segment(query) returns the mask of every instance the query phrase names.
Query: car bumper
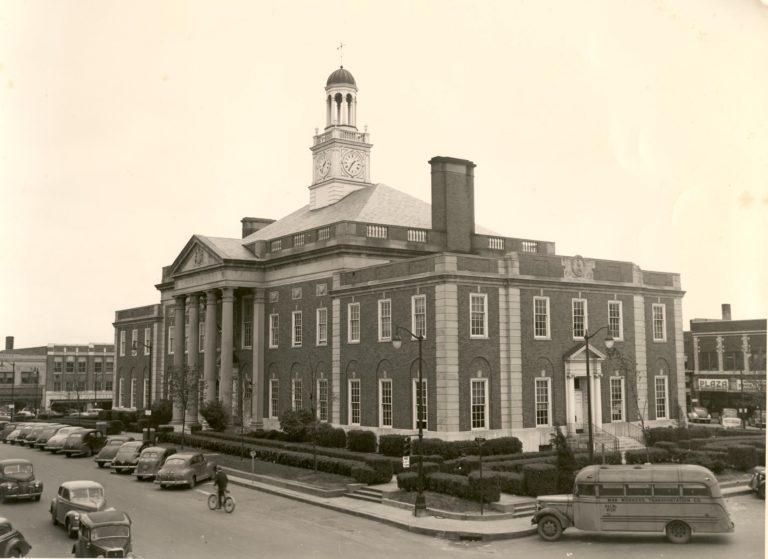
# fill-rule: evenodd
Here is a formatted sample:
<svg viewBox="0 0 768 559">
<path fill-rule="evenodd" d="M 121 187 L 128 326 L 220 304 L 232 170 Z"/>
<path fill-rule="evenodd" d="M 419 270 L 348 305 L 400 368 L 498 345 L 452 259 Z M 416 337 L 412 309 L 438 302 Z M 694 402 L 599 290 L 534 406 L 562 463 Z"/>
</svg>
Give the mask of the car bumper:
<svg viewBox="0 0 768 559">
<path fill-rule="evenodd" d="M 126 470 L 133 471 L 136 469 L 136 465 L 132 464 L 123 464 L 112 462 L 111 466 L 113 469 Z"/>
<path fill-rule="evenodd" d="M 42 488 L 36 490 L 27 491 L 19 493 L 6 493 L 5 496 L 6 499 L 27 499 L 37 497 L 42 495 Z"/>
<path fill-rule="evenodd" d="M 85 455 L 87 451 L 86 450 L 78 449 L 62 449 L 61 452 L 69 456 L 80 456 Z"/>
<path fill-rule="evenodd" d="M 164 479 L 162 480 L 156 479 L 155 478 L 154 483 L 164 485 L 189 485 L 191 482 L 187 480 L 170 480 Z"/>
</svg>

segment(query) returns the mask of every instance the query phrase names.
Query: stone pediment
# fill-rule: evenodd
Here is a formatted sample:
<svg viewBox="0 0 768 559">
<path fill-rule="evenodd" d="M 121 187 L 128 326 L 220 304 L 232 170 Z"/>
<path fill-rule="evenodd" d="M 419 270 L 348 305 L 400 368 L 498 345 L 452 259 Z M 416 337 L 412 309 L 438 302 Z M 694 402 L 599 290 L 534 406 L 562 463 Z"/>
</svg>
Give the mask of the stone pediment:
<svg viewBox="0 0 768 559">
<path fill-rule="evenodd" d="M 573 348 L 564 355 L 564 360 L 568 362 L 585 361 L 586 351 L 586 344 L 579 344 Z M 589 350 L 590 356 L 590 360 L 605 360 L 607 356 L 596 348 L 590 343 Z"/>
<path fill-rule="evenodd" d="M 171 273 L 174 274 L 188 272 L 217 265 L 222 263 L 222 258 L 200 238 L 193 236 L 179 255 L 173 265 Z"/>
</svg>

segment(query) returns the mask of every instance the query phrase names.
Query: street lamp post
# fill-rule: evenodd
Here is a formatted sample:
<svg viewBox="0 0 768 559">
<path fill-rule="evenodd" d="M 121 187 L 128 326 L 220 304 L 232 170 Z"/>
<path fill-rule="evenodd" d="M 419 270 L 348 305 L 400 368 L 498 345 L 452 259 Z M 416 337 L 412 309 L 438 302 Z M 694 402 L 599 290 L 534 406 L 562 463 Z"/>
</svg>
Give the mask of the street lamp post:
<svg viewBox="0 0 768 559">
<path fill-rule="evenodd" d="M 600 331 L 608 329 L 608 324 L 600 328 L 590 335 L 586 328 L 584 333 L 585 349 L 586 377 L 587 381 L 588 419 L 588 439 L 590 463 L 594 458 L 594 451 L 592 413 L 592 392 L 590 371 L 589 350 L 589 340 L 596 336 Z M 605 339 L 605 344 L 608 349 L 613 348 L 614 340 L 609 334 Z"/>
<path fill-rule="evenodd" d="M 418 360 L 418 374 L 417 403 L 417 418 L 419 449 L 418 472 L 417 494 L 414 506 L 414 516 L 419 516 L 426 513 L 426 504 L 423 492 L 424 483 L 423 470 L 423 400 L 425 396 L 423 388 L 422 353 L 423 335 L 417 336 L 404 327 L 395 325 L 395 331 L 392 340 L 393 347 L 399 350 L 402 344 L 402 340 L 396 333 L 401 330 L 417 340 L 419 353 Z"/>
</svg>

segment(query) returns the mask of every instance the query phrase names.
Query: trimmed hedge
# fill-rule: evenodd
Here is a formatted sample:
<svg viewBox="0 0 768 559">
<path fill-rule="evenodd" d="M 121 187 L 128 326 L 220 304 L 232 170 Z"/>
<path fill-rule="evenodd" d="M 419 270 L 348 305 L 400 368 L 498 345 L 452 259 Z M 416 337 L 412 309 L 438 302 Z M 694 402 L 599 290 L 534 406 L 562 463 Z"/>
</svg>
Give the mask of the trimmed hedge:
<svg viewBox="0 0 768 559">
<path fill-rule="evenodd" d="M 442 439 L 436 438 L 424 438 L 421 445 L 416 437 L 412 437 L 412 454 L 435 455 L 435 454 L 445 456 L 446 443 Z"/>
<path fill-rule="evenodd" d="M 676 451 L 680 449 L 680 447 L 677 442 L 669 441 L 659 441 L 653 446 L 664 449 L 668 451 L 672 452 Z"/>
<path fill-rule="evenodd" d="M 118 420 L 111 420 L 107 422 L 107 435 L 114 435 L 119 434 L 123 432 L 124 428 L 122 421 Z"/>
<path fill-rule="evenodd" d="M 523 466 L 522 473 L 524 480 L 526 493 L 530 496 L 535 497 L 541 495 L 555 494 L 558 493 L 558 471 L 555 465 L 537 463 L 539 464 L 527 464 Z"/>
<path fill-rule="evenodd" d="M 497 502 L 500 498 L 500 489 L 497 479 L 489 476 L 484 472 L 482 478 L 479 471 L 470 473 L 468 477 L 470 495 L 473 500 L 480 500 L 482 496 L 484 502 Z"/>
<path fill-rule="evenodd" d="M 352 430 L 347 432 L 347 445 L 350 451 L 357 452 L 375 453 L 377 448 L 377 440 L 376 435 L 372 431 L 358 430 Z"/>
<path fill-rule="evenodd" d="M 357 465 L 352 467 L 351 472 L 352 477 L 359 483 L 364 483 L 368 485 L 381 484 L 389 482 L 392 477 L 391 470 L 388 475 L 373 468 L 367 465 Z"/>
<path fill-rule="evenodd" d="M 403 491 L 416 491 L 418 487 L 418 475 L 416 472 L 406 471 L 408 472 L 403 472 L 397 475 L 397 480 L 398 488 Z"/>
<path fill-rule="evenodd" d="M 693 439 L 704 439 L 716 437 L 721 438 L 725 438 L 740 437 L 754 435 L 754 431 L 739 429 L 712 428 L 700 426 L 690 426 L 686 428 L 682 427 L 663 427 L 651 428 L 646 430 L 646 440 L 649 445 L 656 445 L 657 442 L 664 441 L 678 442 Z"/>
<path fill-rule="evenodd" d="M 746 471 L 754 467 L 758 464 L 757 453 L 754 446 L 744 445 L 728 446 L 728 457 L 729 461 L 734 468 L 741 471 Z"/>
<path fill-rule="evenodd" d="M 393 434 L 379 436 L 379 452 L 385 456 L 396 457 L 402 457 L 404 454 L 404 443 L 405 435 Z"/>
<path fill-rule="evenodd" d="M 643 464 L 648 462 L 653 463 L 665 463 L 671 461 L 671 455 L 669 451 L 662 448 L 653 447 L 649 447 L 645 449 L 628 450 L 625 454 L 627 464 Z"/>
<path fill-rule="evenodd" d="M 326 423 L 320 423 L 315 434 L 315 438 L 317 445 L 330 448 L 346 448 L 347 444 L 347 435 L 343 428 L 335 428 Z"/>
<path fill-rule="evenodd" d="M 495 471 L 487 474 L 489 477 L 493 477 L 497 481 L 500 491 L 507 494 L 517 495 L 521 496 L 526 495 L 523 473 Z"/>
<path fill-rule="evenodd" d="M 698 465 L 706 468 L 716 474 L 722 473 L 727 468 L 727 457 L 726 453 L 706 451 L 696 451 L 682 450 L 677 452 L 672 456 L 672 460 L 677 463 Z"/>
</svg>

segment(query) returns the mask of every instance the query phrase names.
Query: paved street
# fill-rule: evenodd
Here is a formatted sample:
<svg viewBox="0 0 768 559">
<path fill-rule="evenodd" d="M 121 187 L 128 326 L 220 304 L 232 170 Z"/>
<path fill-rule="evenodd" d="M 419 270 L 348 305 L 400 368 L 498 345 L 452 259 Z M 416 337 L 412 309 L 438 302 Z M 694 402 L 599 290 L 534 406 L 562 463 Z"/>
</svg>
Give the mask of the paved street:
<svg viewBox="0 0 768 559">
<path fill-rule="evenodd" d="M 735 535 L 697 536 L 688 546 L 672 546 L 660 535 L 598 535 L 567 531 L 561 542 L 545 543 L 536 537 L 494 542 L 455 542 L 417 535 L 371 521 L 235 486 L 231 490 L 238 503 L 234 515 L 208 511 L 204 500 L 211 484 L 200 485 L 196 490 L 183 489 L 162 491 L 153 484 L 136 482 L 133 477 L 115 475 L 97 468 L 91 459 L 73 459 L 9 445 L 0 445 L 0 459 L 15 457 L 31 459 L 35 465 L 37 477 L 45 483 L 45 492 L 40 503 L 26 502 L 3 505 L 1 515 L 9 517 L 33 545 L 31 557 L 69 557 L 73 541 L 67 538 L 63 529 L 53 526 L 48 512 L 49 502 L 61 481 L 89 478 L 104 484 L 109 504 L 130 514 L 134 523 L 134 552 L 148 558 L 164 556 L 248 558 L 259 557 L 378 557 L 409 556 L 504 557 L 529 555 L 538 558 L 615 558 L 619 549 L 623 557 L 689 557 L 697 559 L 736 557 L 740 559 L 764 558 L 764 503 L 749 495 L 728 499 L 728 505 L 737 527 Z"/>
</svg>

